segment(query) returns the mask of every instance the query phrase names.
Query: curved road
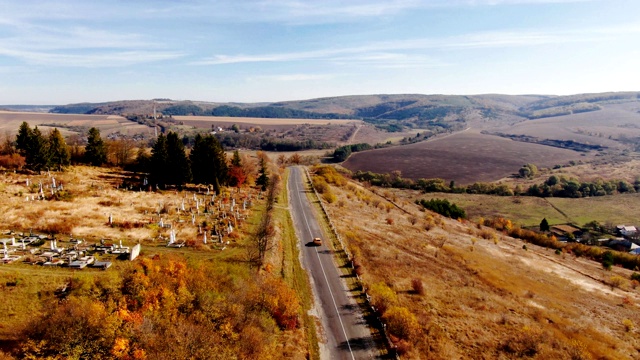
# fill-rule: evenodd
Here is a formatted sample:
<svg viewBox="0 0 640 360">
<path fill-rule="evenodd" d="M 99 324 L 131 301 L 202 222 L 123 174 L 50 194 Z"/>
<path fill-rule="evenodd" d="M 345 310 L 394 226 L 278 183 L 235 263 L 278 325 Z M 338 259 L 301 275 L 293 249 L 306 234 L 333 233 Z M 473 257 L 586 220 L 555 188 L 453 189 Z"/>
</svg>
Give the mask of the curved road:
<svg viewBox="0 0 640 360">
<path fill-rule="evenodd" d="M 321 359 L 372 359 L 379 356 L 369 329 L 356 302 L 352 297 L 334 262 L 332 252 L 326 247 L 326 243 L 318 247 L 309 245 L 314 237 L 321 237 L 326 242 L 323 232 L 316 218 L 316 214 L 307 196 L 308 190 L 304 183 L 303 169 L 292 166 L 288 186 L 291 211 L 296 233 L 300 243 L 302 265 L 309 274 L 315 298 L 315 307 L 322 324 L 323 329 L 319 330 L 320 348 Z"/>
</svg>

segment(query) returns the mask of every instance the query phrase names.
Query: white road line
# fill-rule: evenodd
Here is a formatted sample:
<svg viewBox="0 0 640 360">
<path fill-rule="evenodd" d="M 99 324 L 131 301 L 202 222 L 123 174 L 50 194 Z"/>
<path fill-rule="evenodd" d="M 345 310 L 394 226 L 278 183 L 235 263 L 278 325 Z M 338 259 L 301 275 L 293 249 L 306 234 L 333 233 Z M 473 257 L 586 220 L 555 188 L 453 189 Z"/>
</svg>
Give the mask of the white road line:
<svg viewBox="0 0 640 360">
<path fill-rule="evenodd" d="M 355 358 L 342 320 L 332 291 L 325 271 L 321 259 L 320 261 L 319 253 L 316 247 L 316 254 L 322 270 L 328 288 L 333 302 L 334 307 L 338 316 L 339 321 L 349 350 L 351 355 L 351 358 L 355 360 Z M 296 180 L 296 191 L 298 195 L 298 200 L 300 204 L 302 212 L 303 217 L 309 233 L 309 236 L 312 237 L 312 233 L 305 213 L 303 209 L 303 205 L 301 200 L 299 186 Z M 298 172 L 299 176 L 301 174 Z"/>
</svg>

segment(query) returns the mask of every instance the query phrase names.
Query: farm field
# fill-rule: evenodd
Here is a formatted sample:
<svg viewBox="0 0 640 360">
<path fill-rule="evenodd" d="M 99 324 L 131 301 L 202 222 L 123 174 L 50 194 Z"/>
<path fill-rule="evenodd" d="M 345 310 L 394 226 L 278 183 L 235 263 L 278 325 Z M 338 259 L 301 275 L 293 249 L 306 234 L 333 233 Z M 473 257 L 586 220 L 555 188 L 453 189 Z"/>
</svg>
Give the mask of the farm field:
<svg viewBox="0 0 640 360">
<path fill-rule="evenodd" d="M 42 129 L 52 129 L 56 127 L 66 136 L 77 133 L 74 129 L 83 128 L 87 130 L 92 127 L 98 128 L 103 136 L 115 132 L 119 132 L 126 135 L 131 135 L 141 133 L 152 133 L 149 127 L 132 122 L 121 116 L 111 115 L 87 115 L 65 114 L 33 113 L 0 111 L 0 133 L 14 135 L 18 132 L 19 127 L 22 122 L 26 122 L 32 127 L 37 126 Z M 41 124 L 55 124 L 58 126 L 44 126 Z"/>
<path fill-rule="evenodd" d="M 510 134 L 534 136 L 543 139 L 572 140 L 587 144 L 597 144 L 614 149 L 622 149 L 621 145 L 617 140 L 623 137 L 629 139 L 640 137 L 640 102 L 628 102 L 619 104 L 603 104 L 601 110 L 582 113 L 523 121 L 500 131 Z"/>
<path fill-rule="evenodd" d="M 618 268 L 606 272 L 598 262 L 563 254 L 529 244 L 525 250 L 521 241 L 496 232 L 487 240 L 480 235 L 490 229 L 478 229 L 474 223 L 447 219 L 428 211 L 422 211 L 414 203 L 414 192 L 394 191 L 391 196 L 402 211 L 371 191 L 383 194 L 389 189 L 368 189 L 348 180 L 340 186 L 330 186 L 336 200 L 326 205 L 338 232 L 358 261 L 360 276 L 375 304 L 387 309 L 382 316 L 392 321 L 396 313 L 404 314 L 400 335 L 397 344 L 407 359 L 442 359 L 465 358 L 492 359 L 535 358 L 545 359 L 636 358 L 640 343 L 636 329 L 624 325 L 639 322 L 640 288 L 631 286 L 629 270 Z M 612 286 L 612 279 L 621 278 L 621 286 Z"/>
<path fill-rule="evenodd" d="M 542 198 L 526 196 L 514 197 L 506 197 L 476 194 L 423 193 L 416 191 L 390 189 L 385 190 L 395 195 L 399 193 L 413 194 L 414 199 L 446 199 L 464 209 L 472 221 L 482 218 L 503 217 L 523 226 L 537 226 L 543 218 L 547 219 L 550 225 L 567 223 L 571 222 L 581 226 L 594 220 L 601 223 L 626 224 L 638 224 L 640 217 L 640 194 L 623 194 L 608 196 L 575 199 L 567 198 Z M 561 211 L 556 210 L 554 206 Z"/>
<path fill-rule="evenodd" d="M 548 167 L 558 164 L 565 164 L 571 160 L 586 159 L 577 152 L 569 150 L 534 144 L 514 141 L 496 136 L 480 134 L 472 130 L 409 145 L 362 152 L 353 154 L 343 163 L 344 167 L 354 172 L 359 170 L 380 173 L 388 173 L 395 170 L 401 171 L 403 177 L 412 179 L 427 178 L 442 178 L 448 181 L 453 180 L 459 184 L 467 184 L 479 181 L 494 181 L 516 173 L 523 164 L 530 163 Z"/>
</svg>

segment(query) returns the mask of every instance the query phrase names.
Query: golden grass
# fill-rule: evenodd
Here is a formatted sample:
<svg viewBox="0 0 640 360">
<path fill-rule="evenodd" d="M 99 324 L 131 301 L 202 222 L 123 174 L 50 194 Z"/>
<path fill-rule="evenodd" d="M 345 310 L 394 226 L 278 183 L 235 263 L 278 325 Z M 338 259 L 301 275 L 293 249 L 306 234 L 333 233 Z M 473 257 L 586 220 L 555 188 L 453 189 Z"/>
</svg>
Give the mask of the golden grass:
<svg viewBox="0 0 640 360">
<path fill-rule="evenodd" d="M 521 241 L 497 234 L 489 239 L 479 238 L 474 223 L 447 219 L 421 210 L 413 203 L 415 193 L 399 191 L 389 193 L 409 214 L 393 206 L 387 207 L 388 201 L 357 184 L 332 188 L 339 201 L 327 206 L 339 231 L 360 256 L 365 284 L 385 283 L 397 294 L 399 306 L 408 308 L 421 325 L 419 333 L 411 338 L 406 357 L 415 359 L 484 358 L 512 358 L 529 356 L 542 359 L 571 358 L 625 358 L 636 356 L 640 341 L 625 331 L 622 320 L 637 317 L 637 307 L 623 304 L 636 303 L 640 296 L 637 290 L 623 287 L 612 290 L 608 283 L 612 275 L 628 278 L 631 272 L 616 267 L 614 274 L 604 273 L 600 264 L 580 258 L 557 255 L 553 251 L 528 244 L 528 250 L 523 250 Z M 416 295 L 413 284 L 416 280 L 425 284 L 424 295 Z M 413 216 L 419 219 L 413 226 L 406 218 Z M 381 200 L 377 207 L 373 205 L 375 197 Z M 393 219 L 394 225 L 389 225 L 387 219 Z"/>
</svg>

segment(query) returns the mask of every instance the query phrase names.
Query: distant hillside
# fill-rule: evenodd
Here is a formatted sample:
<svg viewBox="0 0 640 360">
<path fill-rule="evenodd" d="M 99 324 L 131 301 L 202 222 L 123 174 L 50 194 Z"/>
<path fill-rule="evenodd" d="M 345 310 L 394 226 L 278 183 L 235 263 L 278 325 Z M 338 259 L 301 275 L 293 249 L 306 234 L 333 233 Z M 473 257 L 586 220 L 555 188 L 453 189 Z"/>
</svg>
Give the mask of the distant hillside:
<svg viewBox="0 0 640 360">
<path fill-rule="evenodd" d="M 366 95 L 331 97 L 305 100 L 268 103 L 221 103 L 190 101 L 173 101 L 168 99 L 120 101 L 101 103 L 85 103 L 57 106 L 50 111 L 54 113 L 126 115 L 131 114 L 152 114 L 155 105 L 157 113 L 174 116 L 182 115 L 221 116 L 237 117 L 331 119 L 348 118 L 361 119 L 391 131 L 409 128 L 423 129 L 440 127 L 446 130 L 458 130 L 464 128 L 469 122 L 478 121 L 504 122 L 513 123 L 533 119 L 561 116 L 601 110 L 603 105 L 618 102 L 631 102 L 640 99 L 640 92 L 621 92 L 617 93 L 583 94 L 566 96 L 512 95 L 487 94 L 483 95 L 422 95 L 418 94 L 386 95 Z"/>
</svg>

